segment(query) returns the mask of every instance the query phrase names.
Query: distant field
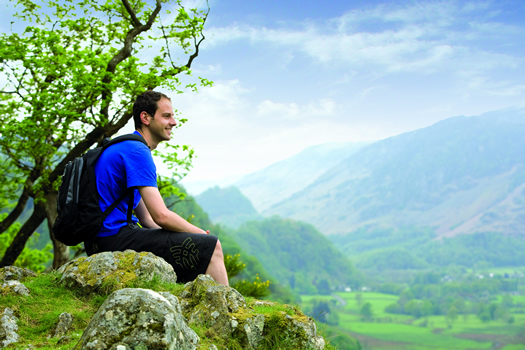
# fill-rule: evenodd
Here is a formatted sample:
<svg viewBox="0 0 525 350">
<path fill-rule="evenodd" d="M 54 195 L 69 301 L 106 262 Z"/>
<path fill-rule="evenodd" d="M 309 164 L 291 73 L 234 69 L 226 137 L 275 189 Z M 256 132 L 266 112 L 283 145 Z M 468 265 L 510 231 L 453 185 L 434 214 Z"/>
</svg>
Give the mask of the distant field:
<svg viewBox="0 0 525 350">
<path fill-rule="evenodd" d="M 505 350 L 525 350 L 525 314 L 514 314 L 515 322 L 510 325 L 501 321 L 482 322 L 474 315 L 460 316 L 452 325 L 449 330 L 444 316 L 430 316 L 425 318 L 415 319 L 411 316 L 406 315 L 390 314 L 383 311 L 386 306 L 397 301 L 397 296 L 379 293 L 367 292 L 361 293 L 362 297 L 361 304 L 371 302 L 374 320 L 368 322 L 362 321 L 358 313 L 358 306 L 355 293 L 338 292 L 333 296 L 302 296 L 302 305 L 309 307 L 316 301 L 328 302 L 339 315 L 338 329 L 342 332 L 353 335 L 361 341 L 363 349 L 384 350 L 404 349 L 411 350 L 464 349 L 488 349 L 495 348 Z M 513 296 L 514 303 L 525 302 L 525 296 Z"/>
</svg>

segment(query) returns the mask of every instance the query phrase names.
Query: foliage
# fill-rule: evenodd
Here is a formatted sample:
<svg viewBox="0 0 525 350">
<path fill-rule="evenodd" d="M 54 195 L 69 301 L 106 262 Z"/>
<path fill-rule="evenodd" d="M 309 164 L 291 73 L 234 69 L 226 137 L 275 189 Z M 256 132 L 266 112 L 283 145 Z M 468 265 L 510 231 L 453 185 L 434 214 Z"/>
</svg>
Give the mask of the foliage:
<svg viewBox="0 0 525 350">
<path fill-rule="evenodd" d="M 227 272 L 230 279 L 235 277 L 247 266 L 241 261 L 240 260 L 240 254 L 230 255 L 228 254 L 224 256 L 224 261 Z"/>
<path fill-rule="evenodd" d="M 37 272 L 43 271 L 48 265 L 50 258 L 51 260 L 53 255 L 51 252 L 52 247 L 49 243 L 42 249 L 34 248 L 39 237 L 39 233 L 35 233 L 30 239 L 17 259 L 14 264 L 14 266 L 24 267 Z M 0 255 L 3 255 L 21 226 L 21 224 L 17 222 L 8 229 L 4 234 L 0 235 Z M 8 214 L 1 214 L 0 218 L 5 218 Z"/>
<path fill-rule="evenodd" d="M 260 221 L 252 221 L 244 223 L 239 229 L 233 232 L 232 236 L 247 253 L 255 255 L 261 262 L 267 271 L 271 271 L 278 283 L 294 286 L 294 290 L 303 293 L 312 292 L 317 295 L 317 289 L 315 285 L 324 279 L 336 288 L 350 285 L 355 286 L 359 284 L 362 278 L 349 261 L 331 244 L 327 238 L 320 233 L 312 226 L 308 224 L 274 216 Z"/>
<path fill-rule="evenodd" d="M 111 0 L 102 3 L 92 0 L 58 2 L 47 0 L 32 2 L 21 0 L 14 2 L 15 9 L 11 32 L 0 34 L 0 74 L 5 85 L 0 88 L 0 153 L 7 158 L 0 167 L 0 176 L 7 180 L 0 189 L 0 199 L 18 200 L 9 217 L 0 224 L 2 232 L 14 223 L 24 208 L 29 197 L 35 199 L 34 211 L 18 233 L 2 259 L 2 264 L 9 264 L 21 253 L 25 242 L 46 217 L 51 216 L 52 204 L 46 209 L 45 205 L 53 197 L 66 164 L 106 137 L 112 136 L 130 120 L 132 113 L 132 103 L 137 95 L 146 90 L 162 87 L 180 93 L 187 89 L 195 91 L 197 83 L 184 83 L 178 78 L 178 74 L 191 75 L 191 63 L 198 55 L 199 45 L 204 39 L 202 32 L 208 13 L 195 9 L 185 9 L 179 0 L 161 1 L 151 4 L 143 1 Z M 175 169 L 185 170 L 193 152 L 182 145 L 187 155 L 164 152 L 165 158 Z M 177 63 L 176 56 L 187 56 L 187 63 Z M 206 86 L 212 83 L 200 77 L 200 84 Z"/>
<path fill-rule="evenodd" d="M 363 228 L 345 235 L 334 235 L 328 236 L 341 250 L 353 257 L 356 266 L 371 273 L 395 270 L 420 270 L 444 267 L 470 267 L 493 266 L 497 267 L 522 266 L 525 259 L 525 239 L 520 236 L 505 235 L 497 233 L 478 233 L 467 235 L 461 235 L 441 240 L 433 240 L 435 232 L 428 228 L 405 227 L 397 229 L 369 229 Z M 387 275 L 383 273 L 377 275 Z M 501 254 L 504 250 L 505 254 Z"/>
<path fill-rule="evenodd" d="M 363 304 L 363 305 L 360 309 L 359 313 L 363 320 L 367 320 L 369 321 L 373 319 L 373 315 L 372 304 L 369 302 L 367 302 Z"/>
<path fill-rule="evenodd" d="M 245 279 L 239 280 L 238 278 L 232 285 L 232 287 L 238 290 L 242 295 L 251 297 L 260 298 L 268 295 L 270 291 L 268 288 L 271 282 L 268 279 L 266 282 L 262 282 L 257 274 L 252 282 L 248 281 Z M 246 265 L 240 259 L 240 254 L 232 255 L 227 254 L 224 256 L 224 260 L 229 279 L 230 281 L 239 275 L 240 272 L 245 269 Z"/>
<path fill-rule="evenodd" d="M 268 295 L 270 291 L 269 292 L 268 286 L 269 288 L 271 281 L 267 280 L 263 283 L 257 274 L 253 279 L 253 283 L 245 279 L 236 282 L 232 284 L 232 287 L 239 291 L 242 295 L 247 296 L 255 297 L 256 298 L 260 298 Z"/>
<path fill-rule="evenodd" d="M 444 315 L 447 321 L 447 325 L 450 329 L 460 314 L 467 318 L 469 314 L 474 314 L 485 323 L 499 319 L 504 320 L 511 320 L 510 310 L 514 305 L 512 296 L 504 294 L 500 303 L 487 302 L 502 293 L 511 292 L 517 292 L 518 280 L 504 277 L 498 274 L 485 277 L 479 274 L 471 274 L 451 276 L 433 271 L 416 274 L 408 287 L 400 293 L 397 302 L 389 305 L 384 310 L 389 313 L 410 315 L 417 318 L 435 315 Z"/>
</svg>

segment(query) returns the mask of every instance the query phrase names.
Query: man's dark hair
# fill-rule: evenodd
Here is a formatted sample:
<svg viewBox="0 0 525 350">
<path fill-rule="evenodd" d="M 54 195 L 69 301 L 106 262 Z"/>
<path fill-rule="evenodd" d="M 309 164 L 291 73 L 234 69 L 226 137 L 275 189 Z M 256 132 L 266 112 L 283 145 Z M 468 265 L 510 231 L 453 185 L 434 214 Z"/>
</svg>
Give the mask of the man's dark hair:
<svg viewBox="0 0 525 350">
<path fill-rule="evenodd" d="M 136 130 L 141 130 L 143 124 L 141 120 L 140 116 L 143 111 L 154 117 L 155 113 L 158 108 L 158 101 L 163 98 L 170 100 L 169 97 L 162 93 L 151 90 L 148 90 L 139 95 L 136 99 L 133 106 L 133 116 Z"/>
</svg>

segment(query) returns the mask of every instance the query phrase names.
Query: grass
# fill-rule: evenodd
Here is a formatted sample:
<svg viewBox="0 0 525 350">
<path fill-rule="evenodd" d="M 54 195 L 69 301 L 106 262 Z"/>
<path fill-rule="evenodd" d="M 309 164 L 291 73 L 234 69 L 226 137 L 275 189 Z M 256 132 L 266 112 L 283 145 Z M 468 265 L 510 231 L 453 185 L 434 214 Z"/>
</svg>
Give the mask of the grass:
<svg viewBox="0 0 525 350">
<path fill-rule="evenodd" d="M 84 330 L 97 310 L 109 295 L 112 290 L 107 290 L 101 294 L 94 293 L 87 295 L 76 293 L 58 283 L 59 273 L 47 273 L 25 279 L 23 283 L 30 291 L 30 295 L 26 296 L 0 294 L 0 309 L 7 307 L 11 308 L 18 319 L 20 341 L 10 345 L 5 349 L 25 349 L 31 345 L 35 348 L 42 349 L 71 349 L 80 339 Z M 265 317 L 264 336 L 263 345 L 259 348 L 263 350 L 278 349 L 296 349 L 291 340 L 286 338 L 283 331 L 287 326 L 288 322 L 284 316 L 293 318 L 300 321 L 304 321 L 308 319 L 297 307 L 275 303 L 266 303 L 262 305 L 256 305 L 256 299 L 246 297 L 248 308 L 243 310 L 245 319 L 262 313 Z M 225 348 L 232 349 L 245 349 L 242 339 L 234 336 L 225 339 L 214 333 L 206 325 L 189 324 L 200 337 L 199 349 L 208 349 L 211 344 L 215 344 L 219 349 Z M 132 281 L 120 287 L 148 288 L 159 292 L 166 291 L 178 296 L 182 291 L 185 285 L 179 284 L 165 283 L 156 278 L 152 280 L 143 282 Z M 59 343 L 59 338 L 47 338 L 53 334 L 58 322 L 59 315 L 64 312 L 71 313 L 73 320 L 72 328 L 67 333 L 68 339 Z M 325 350 L 337 350 L 328 340 Z M 297 332 L 305 332 L 298 328 Z"/>
<path fill-rule="evenodd" d="M 525 338 L 520 338 L 520 334 L 525 336 L 525 314 L 513 314 L 515 321 L 512 325 L 499 320 L 483 323 L 474 315 L 469 315 L 466 319 L 461 316 L 449 328 L 444 316 L 431 316 L 424 318 L 416 319 L 408 315 L 389 314 L 383 311 L 386 306 L 397 301 L 398 297 L 386 294 L 369 292 L 361 293 L 362 297 L 361 304 L 371 302 L 374 315 L 374 320 L 370 322 L 363 321 L 359 314 L 355 293 L 337 292 L 337 298 L 328 296 L 301 296 L 301 306 L 305 309 L 311 309 L 314 302 L 324 301 L 328 303 L 339 316 L 339 323 L 336 327 L 340 334 L 351 334 L 360 340 L 364 349 L 386 349 L 390 350 L 397 349 L 429 350 L 444 349 L 490 349 L 495 342 L 505 346 L 503 350 L 525 350 L 520 343 L 525 343 Z M 524 303 L 525 296 L 513 296 L 514 303 Z M 340 297 L 345 301 L 344 305 L 338 300 Z"/>
</svg>

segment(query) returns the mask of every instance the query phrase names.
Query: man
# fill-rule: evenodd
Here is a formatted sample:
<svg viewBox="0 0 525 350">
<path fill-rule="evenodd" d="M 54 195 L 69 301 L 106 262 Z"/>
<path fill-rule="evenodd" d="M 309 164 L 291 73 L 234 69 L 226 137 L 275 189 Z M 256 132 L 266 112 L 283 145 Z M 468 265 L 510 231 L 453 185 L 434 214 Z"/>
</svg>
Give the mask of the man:
<svg viewBox="0 0 525 350">
<path fill-rule="evenodd" d="M 161 141 L 170 141 L 172 130 L 176 125 L 171 101 L 166 95 L 153 91 L 146 91 L 137 98 L 132 109 L 136 129 L 134 133 L 143 137 L 148 145 L 132 140 L 124 141 L 108 147 L 99 158 L 95 166 L 97 189 L 99 193 L 101 210 L 105 210 L 130 188 L 134 188 L 133 193 L 133 206 L 136 216 L 131 217 L 129 226 L 127 217 L 129 198 L 125 198 L 107 217 L 101 230 L 95 238 L 85 244 L 88 255 L 104 251 L 123 251 L 127 249 L 138 251 L 147 251 L 163 258 L 174 267 L 178 280 L 184 283 L 195 279 L 198 274 L 208 274 L 221 284 L 228 285 L 228 279 L 224 263 L 222 249 L 219 241 L 216 237 L 209 235 L 203 230 L 191 224 L 166 207 L 157 187 L 156 169 L 151 153 Z"/>
</svg>

